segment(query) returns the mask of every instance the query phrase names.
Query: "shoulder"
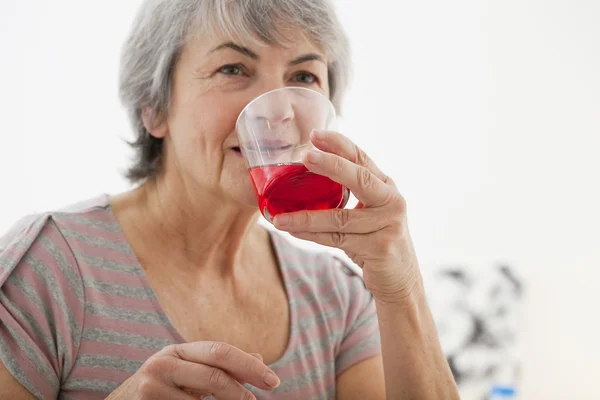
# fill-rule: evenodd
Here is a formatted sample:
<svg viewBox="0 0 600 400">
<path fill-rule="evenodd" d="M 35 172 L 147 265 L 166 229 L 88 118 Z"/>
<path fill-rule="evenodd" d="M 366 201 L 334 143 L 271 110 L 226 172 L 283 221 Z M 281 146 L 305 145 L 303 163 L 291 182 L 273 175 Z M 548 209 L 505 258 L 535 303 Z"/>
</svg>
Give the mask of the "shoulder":
<svg viewBox="0 0 600 400">
<path fill-rule="evenodd" d="M 68 376 L 75 362 L 83 333 L 85 316 L 86 292 L 79 262 L 73 250 L 73 242 L 65 233 L 69 228 L 78 233 L 84 230 L 73 225 L 74 221 L 82 226 L 86 224 L 76 220 L 82 216 L 88 219 L 102 202 L 96 200 L 76 205 L 63 210 L 32 215 L 22 219 L 0 238 L 0 325 L 7 329 L 0 329 L 0 359 L 28 390 L 35 394 L 41 388 L 30 383 L 38 381 L 46 391 L 37 397 L 54 398 L 61 382 Z"/>
<path fill-rule="evenodd" d="M 13 225 L 9 230 L 0 237 L 0 282 L 4 281 L 17 267 L 21 263 L 36 263 L 41 264 L 48 268 L 56 263 L 62 266 L 69 264 L 76 265 L 72 252 L 69 236 L 74 236 L 74 231 L 83 232 L 85 228 L 96 221 L 100 221 L 105 217 L 108 200 L 105 196 L 78 203 L 57 211 L 52 211 L 26 216 Z"/>
</svg>

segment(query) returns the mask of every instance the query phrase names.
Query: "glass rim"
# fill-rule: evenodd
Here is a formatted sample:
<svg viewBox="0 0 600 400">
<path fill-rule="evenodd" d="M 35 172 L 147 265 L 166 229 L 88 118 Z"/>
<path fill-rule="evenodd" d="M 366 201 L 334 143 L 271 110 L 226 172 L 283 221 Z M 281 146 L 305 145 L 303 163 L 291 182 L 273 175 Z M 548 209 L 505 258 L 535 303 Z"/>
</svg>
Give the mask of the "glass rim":
<svg viewBox="0 0 600 400">
<path fill-rule="evenodd" d="M 333 115 L 337 118 L 337 112 L 334 105 L 329 98 L 322 93 L 312 89 L 302 87 L 294 86 L 286 86 L 280 88 L 274 89 L 261 94 L 255 98 L 250 101 L 242 110 L 237 117 L 235 126 L 236 128 L 236 133 L 239 134 L 239 130 L 238 128 L 240 121 L 247 110 L 249 108 L 258 101 L 262 99 L 268 95 L 281 91 L 286 90 L 296 90 L 309 92 L 316 95 L 326 100 L 330 107 L 331 111 L 333 111 Z"/>
</svg>

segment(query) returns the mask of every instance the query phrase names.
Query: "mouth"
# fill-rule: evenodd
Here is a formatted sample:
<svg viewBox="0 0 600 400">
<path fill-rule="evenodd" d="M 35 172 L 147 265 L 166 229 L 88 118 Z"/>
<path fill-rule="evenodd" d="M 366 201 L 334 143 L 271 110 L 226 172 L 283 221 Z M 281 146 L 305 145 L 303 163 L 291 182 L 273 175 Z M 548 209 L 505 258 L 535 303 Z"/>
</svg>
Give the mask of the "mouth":
<svg viewBox="0 0 600 400">
<path fill-rule="evenodd" d="M 235 146 L 231 148 L 231 149 L 237 158 L 238 157 L 242 158 L 242 154 L 240 146 Z"/>
<path fill-rule="evenodd" d="M 256 156 L 256 154 L 262 154 L 267 157 L 279 157 L 283 154 L 292 150 L 298 147 L 298 145 L 292 143 L 280 141 L 266 141 L 259 143 L 255 143 L 244 145 L 245 154 L 251 157 Z M 241 150 L 242 145 L 228 147 L 237 157 L 243 157 L 243 154 Z"/>
<path fill-rule="evenodd" d="M 288 151 L 291 149 L 296 147 L 297 145 L 285 142 L 276 141 L 265 141 L 265 142 L 249 144 L 248 146 L 245 146 L 245 150 L 249 152 L 260 153 L 279 153 Z M 233 149 L 237 149 L 238 152 L 241 147 L 236 147 Z"/>
<path fill-rule="evenodd" d="M 272 153 L 278 153 L 287 151 L 293 148 L 295 146 L 291 145 L 285 145 L 287 146 L 273 147 L 264 147 L 260 149 L 261 152 Z"/>
</svg>

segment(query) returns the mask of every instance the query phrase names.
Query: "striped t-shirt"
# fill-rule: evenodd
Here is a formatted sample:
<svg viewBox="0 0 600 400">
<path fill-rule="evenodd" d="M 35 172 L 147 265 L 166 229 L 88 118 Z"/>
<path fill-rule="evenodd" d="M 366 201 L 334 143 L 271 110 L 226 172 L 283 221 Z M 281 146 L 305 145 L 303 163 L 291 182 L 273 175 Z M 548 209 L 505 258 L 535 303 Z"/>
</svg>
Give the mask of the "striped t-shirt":
<svg viewBox="0 0 600 400">
<path fill-rule="evenodd" d="M 39 399 L 104 399 L 140 368 L 144 361 L 167 345 L 185 342 L 183 338 L 169 321 L 132 250 L 124 236 L 108 202 L 106 195 L 65 211 L 49 213 L 28 218 L 0 239 L 0 359 L 19 382 Z M 273 232 L 272 239 L 289 299 L 291 331 L 287 349 L 281 358 L 270 366 L 281 380 L 281 385 L 271 393 L 247 386 L 260 399 L 335 399 L 335 381 L 337 376 L 356 363 L 379 354 L 381 350 L 377 319 L 374 303 L 362 280 L 351 268 L 327 253 L 317 253 L 298 248 L 281 235 Z"/>
</svg>

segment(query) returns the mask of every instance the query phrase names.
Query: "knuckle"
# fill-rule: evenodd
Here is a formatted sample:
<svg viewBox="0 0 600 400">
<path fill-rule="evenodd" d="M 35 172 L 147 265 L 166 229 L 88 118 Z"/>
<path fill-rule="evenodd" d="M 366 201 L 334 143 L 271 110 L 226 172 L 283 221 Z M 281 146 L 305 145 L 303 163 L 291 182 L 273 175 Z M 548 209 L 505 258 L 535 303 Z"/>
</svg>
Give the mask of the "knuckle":
<svg viewBox="0 0 600 400">
<path fill-rule="evenodd" d="M 226 359 L 232 350 L 231 347 L 221 342 L 215 342 L 210 345 L 209 353 L 212 358 L 217 361 L 221 361 Z"/>
<path fill-rule="evenodd" d="M 212 368 L 209 377 L 208 381 L 211 388 L 221 391 L 227 388 L 229 384 L 229 379 L 225 372 L 217 368 Z"/>
<path fill-rule="evenodd" d="M 359 147 L 355 145 L 355 163 L 362 166 L 367 166 L 369 162 L 369 158 L 366 153 L 366 152 Z"/>
<path fill-rule="evenodd" d="M 381 242 L 381 244 L 383 255 L 388 256 L 392 254 L 395 249 L 394 242 L 389 235 L 386 235 Z"/>
<path fill-rule="evenodd" d="M 333 213 L 334 222 L 334 226 L 339 229 L 342 230 L 346 228 L 347 228 L 348 224 L 349 224 L 350 216 L 349 210 L 345 209 L 341 209 Z"/>
<path fill-rule="evenodd" d="M 241 400 L 256 400 L 256 398 L 252 393 L 247 390 L 246 389 L 243 393 Z"/>
<path fill-rule="evenodd" d="M 156 394 L 157 389 L 158 389 L 157 385 L 156 380 L 148 376 L 145 375 L 140 377 L 137 384 L 136 391 L 140 394 L 142 398 Z"/>
<path fill-rule="evenodd" d="M 163 348 L 162 351 L 169 354 L 179 354 L 179 345 L 175 344 L 170 344 L 172 345 L 168 345 Z"/>
<path fill-rule="evenodd" d="M 340 157 L 336 157 L 333 162 L 333 168 L 334 172 L 338 174 L 342 172 L 344 164 L 343 163 L 343 159 Z"/>
<path fill-rule="evenodd" d="M 357 171 L 358 184 L 359 184 L 361 188 L 365 189 L 369 189 L 373 184 L 373 176 L 370 171 L 363 167 L 364 168 L 358 168 Z"/>
<path fill-rule="evenodd" d="M 387 228 L 381 231 L 381 234 L 374 246 L 377 250 L 378 255 L 385 258 L 396 255 L 403 247 L 406 240 L 406 231 L 404 228 L 404 224 L 396 224 L 395 226 Z"/>
<path fill-rule="evenodd" d="M 390 233 L 395 236 L 401 235 L 404 231 L 406 226 L 406 213 L 401 210 L 403 206 L 397 204 L 394 211 L 390 216 L 389 212 L 386 217 L 382 222 L 382 229 L 385 229 L 385 231 Z"/>
<path fill-rule="evenodd" d="M 163 375 L 167 371 L 173 368 L 171 361 L 168 357 L 154 357 L 148 360 L 143 366 L 142 371 L 142 375 L 149 377 L 159 376 Z"/>
<path fill-rule="evenodd" d="M 262 371 L 264 366 L 263 362 L 255 358 L 249 360 L 246 367 L 249 372 L 254 373 L 260 374 Z"/>
<path fill-rule="evenodd" d="M 312 223 L 312 215 L 310 212 L 304 211 L 302 213 L 301 220 L 303 225 L 306 226 L 310 226 Z"/>
<path fill-rule="evenodd" d="M 384 258 L 384 259 L 390 256 L 393 252 L 392 242 L 386 237 L 382 237 L 380 236 L 378 240 L 374 245 L 375 250 L 376 248 L 377 257 L 380 258 Z"/>
<path fill-rule="evenodd" d="M 331 235 L 333 245 L 336 247 L 342 247 L 345 241 L 345 235 L 342 233 L 337 232 L 333 232 Z"/>
<path fill-rule="evenodd" d="M 394 207 L 398 213 L 399 215 L 403 215 L 407 213 L 407 203 L 405 198 L 399 194 L 398 194 L 393 198 Z"/>
<path fill-rule="evenodd" d="M 178 359 L 184 359 L 188 358 L 188 351 L 187 346 L 190 344 L 172 344 L 163 348 L 163 352 L 164 352 L 169 356 L 174 357 Z"/>
</svg>

